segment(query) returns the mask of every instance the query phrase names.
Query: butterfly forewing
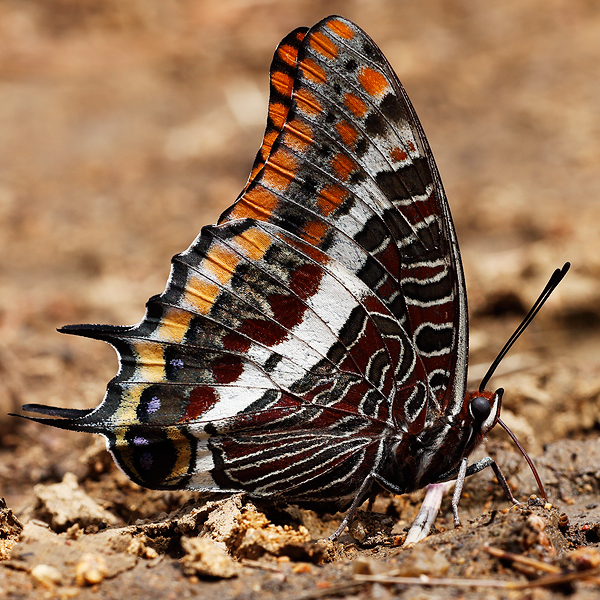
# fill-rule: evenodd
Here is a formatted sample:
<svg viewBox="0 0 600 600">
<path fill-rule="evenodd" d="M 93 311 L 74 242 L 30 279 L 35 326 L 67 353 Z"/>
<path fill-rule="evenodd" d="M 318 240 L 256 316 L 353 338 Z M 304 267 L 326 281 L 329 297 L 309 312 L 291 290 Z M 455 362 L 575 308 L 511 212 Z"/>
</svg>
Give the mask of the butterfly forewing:
<svg viewBox="0 0 600 600">
<path fill-rule="evenodd" d="M 462 404 L 464 380 L 446 394 L 456 358 L 465 355 L 466 335 L 458 339 L 458 332 L 465 332 L 466 312 L 454 310 L 464 287 L 449 211 L 434 162 L 419 123 L 405 93 L 382 53 L 364 32 L 351 23 L 337 18 L 326 20 L 310 30 L 300 48 L 291 106 L 282 133 L 274 144 L 264 170 L 224 218 L 246 216 L 269 219 L 318 246 L 353 270 L 390 308 L 399 320 L 408 319 L 405 328 L 413 333 L 415 345 L 429 375 L 434 405 Z M 261 210 L 267 204 L 271 208 L 266 215 Z"/>
<path fill-rule="evenodd" d="M 69 429 L 83 429 L 104 434 L 119 465 L 134 480 L 149 487 L 241 490 L 293 500 L 340 501 L 351 499 L 368 475 L 380 473 L 406 436 L 413 436 L 461 404 L 465 389 L 466 305 L 458 248 L 444 193 L 424 134 L 404 90 L 380 50 L 361 29 L 340 17 L 329 17 L 309 30 L 299 29 L 282 40 L 273 60 L 267 129 L 246 188 L 215 226 L 206 227 L 187 251 L 174 257 L 167 289 L 149 300 L 145 318 L 135 327 L 73 326 L 63 330 L 108 341 L 119 351 L 121 368 L 98 409 L 61 420 L 37 419 Z M 60 417 L 60 408 L 39 410 Z M 403 490 L 402 478 L 392 484 L 395 490 Z"/>
</svg>

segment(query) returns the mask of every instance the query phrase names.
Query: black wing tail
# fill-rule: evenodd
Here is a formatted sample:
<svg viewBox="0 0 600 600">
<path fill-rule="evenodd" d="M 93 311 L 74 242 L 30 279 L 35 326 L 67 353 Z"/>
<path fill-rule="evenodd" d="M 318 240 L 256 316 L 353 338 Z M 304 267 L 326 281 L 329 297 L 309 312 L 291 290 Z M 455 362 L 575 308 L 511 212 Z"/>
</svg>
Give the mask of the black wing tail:
<svg viewBox="0 0 600 600">
<path fill-rule="evenodd" d="M 96 409 L 73 409 L 56 407 L 37 404 L 26 404 L 21 407 L 25 412 L 30 412 L 46 416 L 33 416 L 11 413 L 9 415 L 67 430 L 77 430 L 88 431 L 92 433 L 100 433 L 99 429 L 82 420 Z"/>
</svg>

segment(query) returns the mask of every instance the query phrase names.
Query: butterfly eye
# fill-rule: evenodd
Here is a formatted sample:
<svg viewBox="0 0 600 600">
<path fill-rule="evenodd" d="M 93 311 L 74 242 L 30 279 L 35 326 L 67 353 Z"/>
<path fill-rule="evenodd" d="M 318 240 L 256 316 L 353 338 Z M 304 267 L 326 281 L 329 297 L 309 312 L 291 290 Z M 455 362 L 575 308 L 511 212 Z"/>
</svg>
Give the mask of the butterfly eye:
<svg viewBox="0 0 600 600">
<path fill-rule="evenodd" d="M 477 423 L 482 424 L 487 418 L 490 414 L 491 410 L 491 406 L 489 400 L 484 397 L 478 396 L 472 399 L 470 403 L 470 412 L 473 418 Z"/>
</svg>

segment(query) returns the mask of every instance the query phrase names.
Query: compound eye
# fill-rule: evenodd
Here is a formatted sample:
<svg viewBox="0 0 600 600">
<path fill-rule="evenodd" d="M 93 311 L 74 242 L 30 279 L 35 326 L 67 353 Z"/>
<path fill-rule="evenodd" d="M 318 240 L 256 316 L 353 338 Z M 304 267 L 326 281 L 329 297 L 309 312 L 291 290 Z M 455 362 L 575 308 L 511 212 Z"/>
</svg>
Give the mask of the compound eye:
<svg viewBox="0 0 600 600">
<path fill-rule="evenodd" d="M 475 421 L 481 424 L 485 421 L 490 414 L 491 410 L 491 406 L 489 401 L 484 397 L 474 397 L 470 403 L 470 411 L 472 416 Z"/>
</svg>

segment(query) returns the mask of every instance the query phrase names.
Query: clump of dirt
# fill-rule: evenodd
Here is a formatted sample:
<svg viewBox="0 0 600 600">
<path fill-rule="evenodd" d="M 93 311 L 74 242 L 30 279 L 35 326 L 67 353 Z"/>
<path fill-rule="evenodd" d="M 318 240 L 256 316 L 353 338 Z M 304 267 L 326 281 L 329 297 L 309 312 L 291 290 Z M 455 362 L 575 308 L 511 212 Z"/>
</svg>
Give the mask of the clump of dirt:
<svg viewBox="0 0 600 600">
<path fill-rule="evenodd" d="M 118 520 L 114 515 L 100 506 L 79 488 L 77 478 L 72 473 L 66 473 L 61 483 L 47 485 L 39 484 L 34 487 L 34 492 L 37 502 L 33 509 L 34 514 L 40 519 L 48 523 L 55 532 L 64 531 L 75 525 L 86 528 L 91 528 L 97 530 L 100 525 L 104 527 L 117 524 Z"/>
<path fill-rule="evenodd" d="M 202 538 L 192 538 L 182 537 L 181 541 L 182 547 L 186 554 L 182 559 L 183 573 L 188 576 L 195 575 L 225 579 L 237 576 L 239 568 L 238 563 L 234 562 L 228 554 L 214 542 L 210 540 Z"/>
<path fill-rule="evenodd" d="M 302 525 L 295 528 L 289 525 L 272 525 L 266 516 L 250 504 L 246 504 L 237 520 L 237 525 L 226 543 L 230 552 L 237 558 L 257 559 L 266 554 L 273 556 L 289 556 L 293 557 L 308 556 L 314 551 L 309 543 L 311 539 L 308 529 Z"/>
<path fill-rule="evenodd" d="M 0 560 L 5 560 L 9 558 L 12 546 L 17 542 L 23 529 L 23 525 L 10 508 L 7 507 L 5 499 L 0 497 Z"/>
</svg>

